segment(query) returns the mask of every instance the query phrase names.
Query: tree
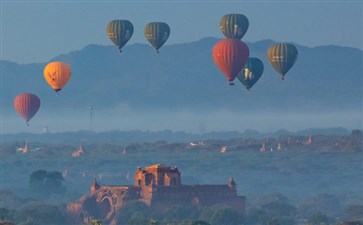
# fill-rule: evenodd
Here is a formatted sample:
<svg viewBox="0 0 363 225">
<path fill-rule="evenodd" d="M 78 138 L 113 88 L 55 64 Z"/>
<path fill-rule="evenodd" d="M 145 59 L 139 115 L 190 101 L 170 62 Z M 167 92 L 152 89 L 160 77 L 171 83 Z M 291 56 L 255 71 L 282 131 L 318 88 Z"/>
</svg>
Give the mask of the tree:
<svg viewBox="0 0 363 225">
<path fill-rule="evenodd" d="M 363 135 L 361 130 L 355 129 L 356 130 L 352 130 L 351 134 L 349 135 L 348 142 L 346 147 L 351 150 L 353 150 L 362 151 L 363 149 L 361 142 Z"/>
<path fill-rule="evenodd" d="M 353 130 L 352 131 L 350 135 L 352 137 L 358 138 L 362 138 L 363 136 L 363 134 L 361 130 L 355 129 Z"/>
<path fill-rule="evenodd" d="M 327 225 L 329 224 L 329 220 L 328 217 L 320 212 L 313 214 L 308 220 L 308 224 L 311 225 Z"/>
<path fill-rule="evenodd" d="M 154 219 L 150 219 L 149 223 L 147 224 L 150 225 L 159 225 L 159 222 L 158 221 Z"/>
<path fill-rule="evenodd" d="M 35 224 L 39 224 L 56 225 L 65 224 L 65 220 L 66 216 L 63 213 L 57 206 L 41 204 L 42 205 L 28 205 L 24 207 L 17 209 L 14 216 L 14 221 L 15 219 L 16 224 L 30 224 L 34 223 Z"/>
<path fill-rule="evenodd" d="M 50 194 L 59 194 L 63 195 L 66 191 L 66 189 L 62 184 L 63 181 L 64 183 L 64 179 L 62 173 L 58 171 L 48 172 L 47 174 L 45 182 L 45 186 L 46 190 L 48 190 Z"/>
<path fill-rule="evenodd" d="M 29 189 L 33 197 L 39 198 L 43 198 L 48 197 L 53 194 L 63 195 L 66 191 L 66 189 L 63 185 L 64 179 L 62 173 L 58 171 L 48 172 L 44 170 L 38 170 L 33 172 L 30 176 L 29 187 Z"/>
<path fill-rule="evenodd" d="M 359 221 L 350 221 L 348 222 L 343 222 L 340 224 L 338 225 L 363 225 L 363 222 Z"/>
<path fill-rule="evenodd" d="M 324 194 L 319 194 L 315 196 L 312 198 L 306 199 L 298 208 L 298 212 L 302 218 L 308 218 L 318 213 L 321 213 L 327 215 L 327 216 L 332 218 L 337 217 L 339 217 L 341 213 L 343 210 L 337 197 L 333 195 L 322 193 Z"/>
<path fill-rule="evenodd" d="M 3 189 L 1 190 L 0 191 L 0 197 L 1 195 L 0 202 L 0 206 L 4 208 L 12 209 L 17 208 L 24 204 L 27 200 L 22 198 L 18 196 L 12 191 L 8 189 Z"/>
<path fill-rule="evenodd" d="M 294 206 L 289 203 L 287 197 L 286 197 L 279 193 L 272 193 L 262 197 L 259 203 L 261 208 L 272 214 L 276 214 L 282 216 L 291 216 L 295 213 L 296 209 Z"/>
<path fill-rule="evenodd" d="M 281 216 L 277 214 L 269 212 L 265 209 L 260 209 L 255 208 L 251 209 L 246 217 L 246 224 L 252 224 L 271 225 L 292 225 L 296 224 L 296 223 L 293 217 L 285 216 Z"/>
<path fill-rule="evenodd" d="M 351 218 L 349 219 L 358 220 L 363 220 L 363 205 L 349 205 L 344 209 L 346 210 L 344 210 L 346 214 Z"/>
<path fill-rule="evenodd" d="M 268 217 L 268 213 L 264 210 L 255 208 L 252 208 L 248 213 L 245 219 L 246 220 L 246 224 L 263 224 L 260 222 L 267 220 L 264 218 Z"/>
<path fill-rule="evenodd" d="M 33 182 L 45 183 L 44 182 L 47 176 L 47 171 L 43 170 L 36 170 L 38 171 L 34 171 L 30 176 L 30 180 L 31 184 Z"/>
<path fill-rule="evenodd" d="M 220 224 L 227 225 L 236 225 L 241 224 L 242 220 L 242 217 L 235 209 L 226 207 L 225 208 L 221 208 L 216 210 L 212 216 L 211 219 L 211 224 L 214 225 L 222 225 Z"/>
<path fill-rule="evenodd" d="M 31 193 L 36 196 L 43 194 L 45 190 L 45 182 L 47 175 L 47 171 L 43 170 L 36 170 L 38 171 L 34 171 L 30 176 L 29 187 Z"/>
<path fill-rule="evenodd" d="M 6 220 L 10 220 L 14 219 L 11 217 L 13 217 L 12 213 L 13 215 L 13 211 L 9 209 L 5 208 L 0 208 L 0 217 L 2 221 Z"/>
<path fill-rule="evenodd" d="M 199 219 L 205 221 L 210 222 L 210 220 L 214 212 L 212 209 L 213 208 L 208 207 L 207 208 L 203 208 L 200 214 Z"/>
<path fill-rule="evenodd" d="M 193 207 L 179 207 L 176 206 L 172 207 L 167 211 L 165 215 L 165 219 L 175 221 L 179 221 L 187 219 L 197 219 L 199 216 L 199 211 L 197 208 Z"/>
<path fill-rule="evenodd" d="M 138 214 L 139 215 L 135 215 L 134 219 L 135 221 L 137 217 L 141 215 L 137 213 L 142 213 L 146 218 L 149 213 L 149 209 L 148 206 L 143 203 L 139 202 L 134 202 L 136 203 L 131 203 L 124 206 L 120 208 L 117 212 L 115 216 L 115 220 L 117 221 L 117 224 L 127 224 L 128 221 L 133 218 L 134 214 Z"/>
<path fill-rule="evenodd" d="M 144 225 L 148 223 L 148 220 L 144 213 L 139 212 L 135 212 L 127 222 L 126 225 Z"/>
<path fill-rule="evenodd" d="M 84 225 L 102 225 L 102 221 L 101 221 L 97 219 L 94 219 L 92 220 L 86 224 Z"/>
<path fill-rule="evenodd" d="M 92 220 L 91 223 L 93 225 L 102 225 L 102 222 L 98 220 Z"/>
<path fill-rule="evenodd" d="M 194 221 L 190 224 L 193 225 L 210 225 L 210 224 L 202 220 L 197 220 L 199 221 Z"/>
</svg>

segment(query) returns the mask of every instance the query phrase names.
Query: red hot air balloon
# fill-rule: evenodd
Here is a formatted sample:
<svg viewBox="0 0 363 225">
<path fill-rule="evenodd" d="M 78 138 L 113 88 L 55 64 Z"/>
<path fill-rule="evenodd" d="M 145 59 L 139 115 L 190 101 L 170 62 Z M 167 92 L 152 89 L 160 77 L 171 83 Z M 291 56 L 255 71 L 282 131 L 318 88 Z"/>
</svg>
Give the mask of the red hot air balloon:
<svg viewBox="0 0 363 225">
<path fill-rule="evenodd" d="M 215 62 L 219 69 L 223 72 L 229 83 L 229 85 L 234 85 L 233 81 L 244 66 L 248 60 L 249 56 L 249 50 L 247 45 L 243 42 L 237 39 L 223 39 L 216 44 L 213 49 L 212 55 Z"/>
<path fill-rule="evenodd" d="M 29 93 L 24 93 L 17 96 L 16 97 L 14 101 L 14 108 L 25 121 L 28 126 L 29 122 L 32 117 L 36 114 L 40 107 L 40 100 L 36 95 Z"/>
</svg>

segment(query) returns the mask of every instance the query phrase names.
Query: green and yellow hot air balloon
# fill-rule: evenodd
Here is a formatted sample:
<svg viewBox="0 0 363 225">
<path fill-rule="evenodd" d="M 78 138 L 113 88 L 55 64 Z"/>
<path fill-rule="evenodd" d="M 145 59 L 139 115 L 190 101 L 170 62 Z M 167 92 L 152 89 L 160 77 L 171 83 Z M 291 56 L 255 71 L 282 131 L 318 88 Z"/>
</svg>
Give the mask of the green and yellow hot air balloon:
<svg viewBox="0 0 363 225">
<path fill-rule="evenodd" d="M 237 75 L 237 77 L 241 83 L 245 86 L 247 90 L 250 90 L 254 84 L 258 81 L 263 73 L 264 68 L 263 63 L 260 59 L 252 57 L 250 57 L 248 61 L 242 69 Z"/>
<path fill-rule="evenodd" d="M 298 56 L 298 52 L 296 47 L 292 44 L 288 43 L 277 43 L 268 48 L 267 55 L 268 60 L 274 69 L 281 75 L 281 79 L 284 79 L 285 74 L 290 70 L 296 61 Z"/>
<path fill-rule="evenodd" d="M 221 31 L 227 39 L 228 38 L 241 39 L 245 34 L 247 31 L 249 24 L 248 18 L 242 14 L 227 14 L 222 17 L 220 21 L 220 27 Z"/>
<path fill-rule="evenodd" d="M 113 20 L 108 23 L 106 30 L 108 36 L 111 41 L 117 46 L 120 51 L 121 52 L 122 52 L 122 48 L 130 39 L 133 34 L 133 30 L 134 30 L 133 26 L 131 22 L 127 20 Z"/>
<path fill-rule="evenodd" d="M 148 23 L 145 27 L 144 32 L 145 37 L 149 42 L 156 50 L 159 54 L 159 50 L 167 40 L 170 34 L 170 28 L 167 23 L 161 22 L 150 22 L 152 23 Z"/>
</svg>

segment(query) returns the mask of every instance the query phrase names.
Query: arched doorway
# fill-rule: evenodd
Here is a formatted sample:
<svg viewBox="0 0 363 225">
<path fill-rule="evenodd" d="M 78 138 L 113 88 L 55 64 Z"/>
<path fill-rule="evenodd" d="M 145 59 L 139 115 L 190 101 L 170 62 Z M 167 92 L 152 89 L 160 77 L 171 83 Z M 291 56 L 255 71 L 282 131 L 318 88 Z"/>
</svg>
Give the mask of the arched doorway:
<svg viewBox="0 0 363 225">
<path fill-rule="evenodd" d="M 110 200 L 108 198 L 104 198 L 99 205 L 99 218 L 101 219 L 105 219 L 107 215 L 111 210 Z"/>
<path fill-rule="evenodd" d="M 80 220 L 83 224 L 85 222 L 84 218 L 84 214 L 81 212 L 79 216 L 79 222 Z"/>
</svg>

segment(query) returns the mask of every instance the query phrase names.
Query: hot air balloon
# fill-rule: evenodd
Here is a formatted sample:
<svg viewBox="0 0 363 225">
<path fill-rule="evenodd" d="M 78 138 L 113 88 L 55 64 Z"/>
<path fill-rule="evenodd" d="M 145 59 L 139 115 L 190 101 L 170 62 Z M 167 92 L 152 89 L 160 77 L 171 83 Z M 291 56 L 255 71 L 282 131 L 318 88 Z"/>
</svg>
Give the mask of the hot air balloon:
<svg viewBox="0 0 363 225">
<path fill-rule="evenodd" d="M 237 77 L 240 81 L 246 88 L 248 90 L 259 80 L 263 72 L 264 68 L 263 63 L 260 59 L 251 57 L 242 69 L 237 75 Z"/>
<path fill-rule="evenodd" d="M 267 57 L 270 63 L 275 70 L 281 75 L 281 79 L 285 80 L 284 79 L 285 74 L 291 69 L 297 59 L 298 55 L 298 53 L 297 49 L 294 45 L 287 43 L 279 43 L 273 45 L 268 49 L 267 53 Z"/>
<path fill-rule="evenodd" d="M 133 34 L 133 30 L 134 30 L 133 26 L 131 22 L 127 20 L 113 20 L 108 23 L 106 30 L 107 34 L 109 38 L 118 48 L 120 52 L 122 52 L 122 48 L 130 39 Z"/>
<path fill-rule="evenodd" d="M 212 55 L 214 60 L 216 64 L 219 68 L 224 74 L 228 81 L 230 86 L 233 85 L 233 81 L 237 75 L 241 70 L 247 61 L 249 56 L 249 50 L 247 45 L 243 42 L 237 39 L 223 39 L 216 44 L 213 49 Z"/>
<path fill-rule="evenodd" d="M 70 67 L 66 64 L 61 62 L 50 62 L 44 69 L 44 75 L 45 79 L 52 88 L 56 91 L 57 95 L 59 95 L 58 93 L 64 86 L 69 80 L 71 76 L 71 71 Z"/>
<path fill-rule="evenodd" d="M 18 113 L 25 121 L 28 126 L 29 122 L 34 115 L 36 114 L 40 107 L 40 100 L 36 95 L 29 93 L 23 93 L 15 97 L 14 103 L 14 107 L 15 109 Z"/>
<path fill-rule="evenodd" d="M 220 28 L 222 32 L 226 38 L 231 38 L 240 39 L 244 36 L 247 31 L 249 24 L 247 17 L 241 14 L 227 14 L 222 17 L 220 21 Z"/>
<path fill-rule="evenodd" d="M 152 46 L 156 49 L 157 53 L 159 53 L 159 50 L 162 46 L 167 40 L 170 34 L 170 28 L 167 23 L 161 22 L 151 22 L 146 25 L 144 30 L 144 34 L 146 38 Z"/>
</svg>

